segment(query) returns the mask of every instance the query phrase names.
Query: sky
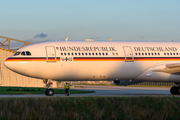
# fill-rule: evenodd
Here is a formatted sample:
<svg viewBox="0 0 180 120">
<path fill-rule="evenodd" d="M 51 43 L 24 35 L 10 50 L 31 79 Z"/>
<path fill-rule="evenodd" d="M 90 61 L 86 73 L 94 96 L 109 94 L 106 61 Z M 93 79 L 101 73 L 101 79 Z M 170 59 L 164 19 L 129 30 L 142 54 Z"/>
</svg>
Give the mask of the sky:
<svg viewBox="0 0 180 120">
<path fill-rule="evenodd" d="M 180 0 L 65 0 L 22 0 L 0 0 L 0 36 L 3 36 L 23 40 L 34 42 L 50 40 L 64 40 L 67 36 L 71 40 L 82 40 L 91 38 L 97 40 L 108 40 L 112 37 L 112 40 L 125 40 L 166 41 L 180 41 Z"/>
</svg>

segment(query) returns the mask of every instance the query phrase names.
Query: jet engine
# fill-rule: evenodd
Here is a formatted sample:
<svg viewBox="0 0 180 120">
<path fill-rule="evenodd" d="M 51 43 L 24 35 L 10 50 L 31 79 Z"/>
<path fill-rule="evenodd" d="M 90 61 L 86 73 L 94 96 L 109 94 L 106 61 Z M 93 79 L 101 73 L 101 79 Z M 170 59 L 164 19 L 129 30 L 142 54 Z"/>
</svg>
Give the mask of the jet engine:
<svg viewBox="0 0 180 120">
<path fill-rule="evenodd" d="M 121 86 L 125 85 L 123 86 L 130 85 L 131 85 L 143 82 L 144 81 L 132 80 L 116 80 L 112 82 L 116 85 L 123 85 Z"/>
</svg>

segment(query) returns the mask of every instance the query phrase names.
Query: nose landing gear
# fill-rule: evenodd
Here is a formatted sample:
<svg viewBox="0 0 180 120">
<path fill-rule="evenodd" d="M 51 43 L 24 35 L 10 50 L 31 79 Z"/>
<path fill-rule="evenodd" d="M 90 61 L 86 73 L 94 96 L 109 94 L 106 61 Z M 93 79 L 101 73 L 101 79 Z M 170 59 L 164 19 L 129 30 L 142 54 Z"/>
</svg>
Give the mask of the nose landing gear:
<svg viewBox="0 0 180 120">
<path fill-rule="evenodd" d="M 45 94 L 48 96 L 53 96 L 54 95 L 54 91 L 51 87 L 52 83 L 53 85 L 52 80 L 48 80 L 50 79 L 46 80 L 48 79 L 44 80 L 44 81 L 46 84 L 47 90 L 46 88 Z"/>
<path fill-rule="evenodd" d="M 54 90 L 50 88 L 51 89 L 46 89 L 45 94 L 48 96 L 53 96 L 54 92 Z"/>
</svg>

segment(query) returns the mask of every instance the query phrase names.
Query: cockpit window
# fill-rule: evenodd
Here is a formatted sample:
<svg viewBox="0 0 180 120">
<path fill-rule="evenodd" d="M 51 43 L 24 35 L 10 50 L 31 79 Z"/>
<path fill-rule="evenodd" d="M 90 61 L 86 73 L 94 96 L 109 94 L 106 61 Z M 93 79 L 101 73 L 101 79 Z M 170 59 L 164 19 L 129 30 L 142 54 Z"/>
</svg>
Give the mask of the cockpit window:
<svg viewBox="0 0 180 120">
<path fill-rule="evenodd" d="M 26 55 L 30 55 L 32 54 L 28 51 L 26 51 Z"/>
<path fill-rule="evenodd" d="M 30 56 L 31 54 L 31 52 L 27 51 L 23 51 L 21 52 L 16 52 L 14 55 L 14 56 L 22 54 L 21 55 L 27 56 L 25 55 Z"/>
<path fill-rule="evenodd" d="M 21 55 L 25 55 L 25 54 L 24 50 L 21 54 Z"/>
<path fill-rule="evenodd" d="M 15 56 L 20 54 L 22 52 L 17 52 L 13 55 Z"/>
</svg>

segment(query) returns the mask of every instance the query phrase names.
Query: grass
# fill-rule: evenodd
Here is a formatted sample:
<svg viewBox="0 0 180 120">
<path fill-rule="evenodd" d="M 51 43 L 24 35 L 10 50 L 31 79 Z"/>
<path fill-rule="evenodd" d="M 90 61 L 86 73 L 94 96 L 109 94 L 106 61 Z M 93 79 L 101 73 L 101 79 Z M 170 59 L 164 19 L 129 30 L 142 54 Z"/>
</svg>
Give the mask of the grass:
<svg viewBox="0 0 180 120">
<path fill-rule="evenodd" d="M 86 120 L 84 119 L 93 120 L 137 120 L 141 119 L 146 120 L 180 120 L 180 98 L 174 97 L 88 97 L 72 98 L 50 97 L 44 98 L 0 98 L 0 119 L 6 119 L 13 120 L 17 119 L 30 120 L 51 120 L 49 119 L 57 120 L 61 119 L 62 120 Z"/>
<path fill-rule="evenodd" d="M 40 88 L 26 87 L 2 87 L 1 85 L 0 90 L 0 94 L 44 94 L 46 89 L 48 88 Z M 73 89 L 70 90 L 71 94 L 84 93 L 91 93 L 95 91 L 92 91 L 78 90 L 71 90 Z M 57 94 L 64 94 L 65 92 L 65 90 L 63 89 L 53 89 L 56 95 Z"/>
</svg>

